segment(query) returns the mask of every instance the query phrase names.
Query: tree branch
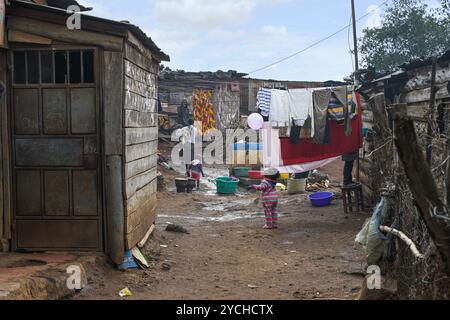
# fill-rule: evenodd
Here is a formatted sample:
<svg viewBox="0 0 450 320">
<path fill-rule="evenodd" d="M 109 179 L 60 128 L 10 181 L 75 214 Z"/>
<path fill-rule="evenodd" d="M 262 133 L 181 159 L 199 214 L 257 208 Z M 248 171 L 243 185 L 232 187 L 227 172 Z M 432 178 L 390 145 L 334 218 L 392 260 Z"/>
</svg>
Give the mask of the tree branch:
<svg viewBox="0 0 450 320">
<path fill-rule="evenodd" d="M 411 251 L 414 256 L 418 259 L 424 259 L 424 255 L 420 253 L 413 241 L 402 232 L 393 228 L 392 228 L 385 226 L 380 226 L 380 231 L 393 235 L 397 237 L 403 241 L 408 247 Z"/>
</svg>

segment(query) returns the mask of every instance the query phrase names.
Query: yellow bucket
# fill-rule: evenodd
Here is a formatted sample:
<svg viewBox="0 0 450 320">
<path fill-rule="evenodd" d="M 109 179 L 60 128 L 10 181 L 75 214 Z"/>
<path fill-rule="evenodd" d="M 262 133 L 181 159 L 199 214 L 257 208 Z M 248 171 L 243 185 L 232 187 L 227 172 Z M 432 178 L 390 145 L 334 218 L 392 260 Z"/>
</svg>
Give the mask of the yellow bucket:
<svg viewBox="0 0 450 320">
<path fill-rule="evenodd" d="M 290 175 L 289 173 L 282 173 L 281 175 L 281 179 L 285 180 L 289 179 Z"/>
</svg>

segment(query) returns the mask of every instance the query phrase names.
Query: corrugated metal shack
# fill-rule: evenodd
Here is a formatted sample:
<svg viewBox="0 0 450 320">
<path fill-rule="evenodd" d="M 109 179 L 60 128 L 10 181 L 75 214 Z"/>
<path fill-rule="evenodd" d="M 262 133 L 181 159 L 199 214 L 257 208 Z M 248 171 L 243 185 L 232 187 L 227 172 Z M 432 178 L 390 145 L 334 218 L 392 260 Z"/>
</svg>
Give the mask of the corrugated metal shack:
<svg viewBox="0 0 450 320">
<path fill-rule="evenodd" d="M 398 71 L 388 75 L 376 76 L 371 70 L 362 74 L 363 83 L 358 90 L 362 94 L 364 127 L 368 128 L 361 165 L 361 178 L 367 200 L 374 205 L 379 202 L 382 197 L 390 203 L 390 210 L 382 223 L 404 232 L 417 246 L 425 258 L 418 260 L 414 258 L 409 249 L 402 241 L 390 238 L 387 252 L 380 263 L 387 276 L 397 280 L 397 294 L 402 298 L 449 298 L 450 272 L 450 220 L 449 216 L 450 194 L 450 51 L 440 57 L 418 60 L 400 66 Z"/>
<path fill-rule="evenodd" d="M 61 250 L 103 251 L 108 253 L 114 262 L 122 263 L 125 250 L 135 247 L 144 237 L 155 220 L 157 162 L 156 158 L 158 133 L 157 104 L 159 62 L 170 59 L 135 25 L 82 15 L 81 30 L 69 30 L 66 25 L 68 17 L 66 7 L 77 3 L 73 1 L 41 1 L 37 4 L 26 1 L 10 1 L 6 8 L 6 22 L 7 42 L 0 53 L 0 75 L 6 90 L 1 113 L 1 150 L 0 235 L 4 250 L 24 250 L 28 251 Z"/>
<path fill-rule="evenodd" d="M 236 127 L 239 123 L 240 119 L 240 93 L 239 80 L 246 75 L 232 70 L 226 72 L 222 71 L 210 72 L 188 72 L 179 70 L 175 71 L 169 70 L 164 70 L 160 73 L 159 92 L 161 101 L 164 106 L 164 113 L 175 115 L 184 98 L 193 108 L 192 102 L 195 89 L 213 92 L 211 102 L 213 106 L 216 119 L 217 127 L 220 130 Z"/>
</svg>

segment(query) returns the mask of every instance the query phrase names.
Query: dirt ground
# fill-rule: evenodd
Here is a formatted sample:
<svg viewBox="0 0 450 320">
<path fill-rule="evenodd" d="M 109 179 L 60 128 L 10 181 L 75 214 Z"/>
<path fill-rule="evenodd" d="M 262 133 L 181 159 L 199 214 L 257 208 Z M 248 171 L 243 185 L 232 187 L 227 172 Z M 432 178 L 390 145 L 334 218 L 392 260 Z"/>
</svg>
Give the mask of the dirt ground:
<svg viewBox="0 0 450 320">
<path fill-rule="evenodd" d="M 220 196 L 215 193 L 215 186 L 206 179 L 202 183 L 202 191 L 191 194 L 176 194 L 173 179 L 178 174 L 165 171 L 166 191 L 158 194 L 159 201 L 157 227 L 144 251 L 145 255 L 150 258 L 152 267 L 147 270 L 131 270 L 123 272 L 93 264 L 87 271 L 89 286 L 74 299 L 120 299 L 118 292 L 127 286 L 133 295 L 126 299 L 175 299 L 179 300 L 206 299 L 356 299 L 363 280 L 363 269 L 361 251 L 353 242 L 368 215 L 364 214 L 344 214 L 341 200 L 337 197 L 332 206 L 324 208 L 312 208 L 306 195 L 280 195 L 280 229 L 273 231 L 263 230 L 264 219 L 259 194 L 241 189 L 236 196 Z M 342 162 L 338 161 L 322 170 L 331 176 L 334 183 L 340 182 L 335 178 L 341 176 Z M 165 232 L 168 223 L 180 225 L 188 230 L 189 234 Z M 206 169 L 207 176 L 225 173 L 227 169 Z"/>
</svg>

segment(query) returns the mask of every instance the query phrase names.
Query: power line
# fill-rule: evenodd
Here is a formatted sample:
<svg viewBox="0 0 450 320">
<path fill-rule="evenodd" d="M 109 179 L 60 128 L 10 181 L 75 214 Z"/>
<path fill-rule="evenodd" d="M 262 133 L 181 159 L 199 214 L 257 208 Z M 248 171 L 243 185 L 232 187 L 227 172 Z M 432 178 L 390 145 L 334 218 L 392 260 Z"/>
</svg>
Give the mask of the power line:
<svg viewBox="0 0 450 320">
<path fill-rule="evenodd" d="M 338 34 L 348 29 L 351 25 L 351 23 L 324 38 L 315 42 L 303 49 L 286 57 L 279 60 L 263 67 L 257 69 L 247 73 L 249 74 L 249 75 L 269 68 L 273 66 L 288 60 L 324 42 L 332 38 Z M 387 0 L 381 4 L 380 5 L 359 18 L 355 20 L 357 22 L 365 18 L 375 12 L 380 8 L 387 4 L 390 0 Z"/>
</svg>

